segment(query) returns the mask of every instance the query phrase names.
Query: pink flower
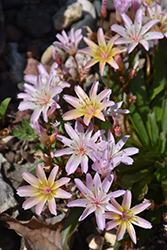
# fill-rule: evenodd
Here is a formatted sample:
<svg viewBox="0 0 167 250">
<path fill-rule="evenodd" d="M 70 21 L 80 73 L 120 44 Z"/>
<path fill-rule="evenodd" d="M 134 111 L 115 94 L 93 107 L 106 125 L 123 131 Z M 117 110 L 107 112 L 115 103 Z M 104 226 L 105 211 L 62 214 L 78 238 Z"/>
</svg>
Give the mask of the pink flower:
<svg viewBox="0 0 167 250">
<path fill-rule="evenodd" d="M 41 75 L 41 81 L 44 88 L 50 76 L 52 79 L 50 84 L 50 88 L 52 88 L 56 86 L 59 86 L 63 88 L 68 87 L 70 87 L 70 84 L 60 78 L 63 78 L 63 75 L 58 74 L 56 70 L 58 68 L 58 64 L 56 63 L 57 62 L 53 63 L 50 69 L 50 73 L 48 75 L 48 73 L 43 65 L 40 62 L 37 66 L 39 73 L 40 77 Z M 37 76 L 29 74 L 28 74 L 24 76 L 24 80 L 27 82 L 32 83 L 30 84 L 36 85 L 37 83 Z"/>
<path fill-rule="evenodd" d="M 90 91 L 89 96 L 86 94 L 80 86 L 75 86 L 74 90 L 79 98 L 79 99 L 75 97 L 68 95 L 64 95 L 64 99 L 69 103 L 76 108 L 76 109 L 66 112 L 63 116 L 63 120 L 68 120 L 75 119 L 84 115 L 84 123 L 88 126 L 90 122 L 92 117 L 96 117 L 105 122 L 105 118 L 102 112 L 101 112 L 103 109 L 112 105 L 112 101 L 105 101 L 101 102 L 105 97 L 111 93 L 110 89 L 103 90 L 102 92 L 97 95 L 98 86 L 99 82 L 95 82 L 92 86 Z"/>
<path fill-rule="evenodd" d="M 55 178 L 58 172 L 58 166 L 55 166 L 52 170 L 50 174 L 48 179 L 46 178 L 45 173 L 41 165 L 39 163 L 36 167 L 36 173 L 38 177 L 37 179 L 33 174 L 26 172 L 23 173 L 23 179 L 27 181 L 30 185 L 23 186 L 18 188 L 17 190 L 17 194 L 22 197 L 26 196 L 30 197 L 22 205 L 24 209 L 28 209 L 36 205 L 35 210 L 36 214 L 40 215 L 42 210 L 45 203 L 48 202 L 49 209 L 51 213 L 55 215 L 57 214 L 56 209 L 55 197 L 56 198 L 61 198 L 66 199 L 71 198 L 72 195 L 59 187 L 62 186 L 70 181 L 70 178 L 64 177 L 56 181 L 55 182 Z"/>
<path fill-rule="evenodd" d="M 70 33 L 69 38 L 67 35 L 65 31 L 63 29 L 62 34 L 63 35 L 57 34 L 56 36 L 60 42 L 55 42 L 53 43 L 54 45 L 59 47 L 59 48 L 63 49 L 69 54 L 74 57 L 77 52 L 78 47 L 80 40 L 81 42 L 82 37 L 81 33 L 82 31 L 83 30 L 79 29 L 74 32 L 74 28 L 73 27 L 70 31 Z"/>
<path fill-rule="evenodd" d="M 159 24 L 155 27 L 155 30 L 161 31 L 167 39 L 167 6 L 163 11 L 161 5 L 161 1 L 159 1 L 158 3 L 157 1 L 155 8 L 151 8 L 149 5 L 145 4 L 149 17 L 153 20 L 155 19 L 159 19 L 160 20 Z"/>
<path fill-rule="evenodd" d="M 80 163 L 81 164 L 82 172 L 83 172 L 87 173 L 88 169 L 88 158 L 89 156 L 92 160 L 92 149 L 91 149 L 85 145 L 87 141 L 91 141 L 96 142 L 98 138 L 101 134 L 105 132 L 106 131 L 102 131 L 98 130 L 92 137 L 93 130 L 93 126 L 91 123 L 88 128 L 84 134 L 84 127 L 80 123 L 76 121 L 75 126 L 75 131 L 69 124 L 65 124 L 65 129 L 67 133 L 71 138 L 72 139 L 69 139 L 61 135 L 57 135 L 57 139 L 63 142 L 68 147 L 60 150 L 55 153 L 54 156 L 57 157 L 64 155 L 68 155 L 72 154 L 66 165 L 66 170 L 68 174 L 74 173 Z"/>
<path fill-rule="evenodd" d="M 95 159 L 93 164 L 92 167 L 95 171 L 99 172 L 103 176 L 110 172 L 117 166 L 122 162 L 127 165 L 131 165 L 133 163 L 133 159 L 130 156 L 138 153 L 138 149 L 134 147 L 130 147 L 122 150 L 120 150 L 124 145 L 130 136 L 126 135 L 119 141 L 115 144 L 115 140 L 113 135 L 112 134 L 109 129 L 108 134 L 108 141 L 106 140 L 104 136 L 103 135 L 103 139 L 101 142 L 99 147 L 92 142 L 87 142 L 87 146 L 93 149 L 93 155 Z"/>
<path fill-rule="evenodd" d="M 106 6 L 107 0 L 102 0 L 101 10 L 100 11 L 101 17 L 102 19 L 106 18 L 107 14 L 107 11 Z"/>
<path fill-rule="evenodd" d="M 106 62 L 107 63 L 112 67 L 115 69 L 118 69 L 119 67 L 114 58 L 115 55 L 118 54 L 125 52 L 127 50 L 125 47 L 119 48 L 117 47 L 113 48 L 113 47 L 115 40 L 120 36 L 117 36 L 117 35 L 111 38 L 107 45 L 106 44 L 105 38 L 104 35 L 102 28 L 99 28 L 97 33 L 97 37 L 99 46 L 89 39 L 90 38 L 84 37 L 84 39 L 85 43 L 90 47 L 84 48 L 79 50 L 79 52 L 90 55 L 93 58 L 84 65 L 85 69 L 89 68 L 98 62 L 100 63 L 99 67 L 100 71 L 100 74 L 103 75 L 105 66 Z"/>
<path fill-rule="evenodd" d="M 41 140 L 42 144 L 47 145 L 47 143 L 49 140 L 49 136 L 47 134 L 45 129 L 36 121 L 29 124 L 34 130 L 36 130 L 40 137 L 40 142 Z"/>
<path fill-rule="evenodd" d="M 109 203 L 110 197 L 118 197 L 124 194 L 124 190 L 117 190 L 116 192 L 112 192 L 108 194 L 106 193 L 108 192 L 113 181 L 114 176 L 110 174 L 106 176 L 102 183 L 98 173 L 95 174 L 94 179 L 92 179 L 92 177 L 89 173 L 87 174 L 86 175 L 86 187 L 80 179 L 74 179 L 76 185 L 81 192 L 84 197 L 83 199 L 79 199 L 72 201 L 67 204 L 68 207 L 85 207 L 85 209 L 82 215 L 80 216 L 79 221 L 80 221 L 84 220 L 87 216 L 93 212 L 95 212 L 96 219 L 97 225 L 99 229 L 104 230 L 105 226 L 105 219 L 103 215 L 106 210 L 110 210 L 111 208 L 114 210 L 114 207 Z M 117 212 L 116 208 L 115 212 Z"/>
<path fill-rule="evenodd" d="M 124 195 L 123 201 L 122 202 L 122 206 L 119 205 L 116 200 L 112 197 L 111 198 L 111 202 L 114 208 L 113 211 L 111 206 L 110 210 L 111 209 L 110 211 L 105 213 L 104 217 L 108 219 L 111 219 L 112 221 L 107 222 L 106 226 L 106 230 L 109 230 L 119 226 L 117 232 L 117 237 L 118 241 L 122 239 L 126 230 L 127 230 L 133 242 L 136 244 L 136 234 L 134 228 L 132 224 L 136 225 L 143 228 L 149 229 L 152 227 L 151 223 L 135 215 L 143 211 L 150 206 L 150 202 L 145 202 L 135 206 L 132 208 L 130 208 L 131 204 L 132 195 L 130 191 L 128 190 L 127 190 Z M 115 210 L 116 208 L 117 212 Z"/>
<path fill-rule="evenodd" d="M 154 25 L 160 21 L 156 19 L 150 21 L 143 26 L 142 25 L 142 9 L 138 9 L 136 13 L 134 24 L 133 24 L 131 20 L 125 13 L 121 15 L 125 25 L 125 28 L 119 25 L 115 24 L 111 26 L 111 29 L 122 36 L 122 38 L 118 38 L 115 42 L 115 44 L 123 44 L 130 43 L 130 45 L 128 49 L 128 53 L 132 52 L 137 45 L 140 44 L 148 51 L 149 49 L 149 45 L 147 41 L 150 40 L 158 39 L 162 39 L 164 37 L 162 33 L 160 32 L 152 31 L 148 32 L 149 29 Z"/>
<path fill-rule="evenodd" d="M 18 94 L 18 98 L 23 99 L 25 100 L 20 103 L 20 104 L 18 108 L 20 110 L 25 110 L 29 109 L 34 110 L 32 115 L 31 118 L 31 122 L 36 121 L 37 121 L 41 113 L 43 113 L 43 118 L 46 123 L 48 119 L 48 118 L 47 114 L 48 110 L 52 105 L 56 104 L 56 108 L 60 108 L 59 103 L 58 105 L 54 99 L 55 95 L 56 97 L 62 90 L 61 86 L 56 86 L 52 88 L 50 88 L 51 82 L 54 76 L 50 76 L 46 83 L 47 84 L 43 87 L 41 78 L 42 77 L 38 76 L 36 85 L 33 86 L 29 84 L 24 84 L 25 92 L 27 93 L 22 93 Z"/>
<path fill-rule="evenodd" d="M 132 0 L 132 8 L 135 13 L 138 9 L 139 9 L 143 2 L 143 0 Z"/>
<path fill-rule="evenodd" d="M 114 6 L 117 12 L 120 13 L 125 13 L 128 9 L 130 7 L 131 3 L 133 0 L 113 0 L 114 4 Z"/>
</svg>

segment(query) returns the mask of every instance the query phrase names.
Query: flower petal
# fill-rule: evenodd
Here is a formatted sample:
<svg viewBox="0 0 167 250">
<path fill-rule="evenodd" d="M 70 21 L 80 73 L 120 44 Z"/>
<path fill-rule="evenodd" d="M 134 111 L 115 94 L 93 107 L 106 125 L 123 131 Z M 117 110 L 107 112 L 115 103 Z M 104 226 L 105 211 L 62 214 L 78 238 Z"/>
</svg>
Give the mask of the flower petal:
<svg viewBox="0 0 167 250">
<path fill-rule="evenodd" d="M 34 196 L 37 191 L 37 189 L 31 186 L 27 185 L 25 186 L 19 187 L 17 190 L 17 194 L 22 197 L 27 196 Z"/>
<path fill-rule="evenodd" d="M 55 180 L 55 185 L 56 189 L 60 187 L 61 186 L 65 185 L 66 184 L 70 181 L 70 178 L 66 177 L 63 177 L 61 178 L 56 181 Z"/>
<path fill-rule="evenodd" d="M 118 241 L 122 240 L 123 237 L 125 233 L 126 229 L 126 222 L 121 221 L 121 222 L 118 228 L 117 233 L 117 239 Z"/>
<path fill-rule="evenodd" d="M 40 215 L 44 206 L 45 202 L 46 202 L 47 198 L 44 198 L 40 200 L 37 204 L 35 208 L 35 211 L 37 215 Z"/>
<path fill-rule="evenodd" d="M 57 215 L 56 207 L 56 203 L 54 198 L 50 200 L 48 200 L 48 205 L 49 209 L 52 214 Z"/>
<path fill-rule="evenodd" d="M 100 230 L 104 230 L 105 226 L 105 218 L 102 213 L 99 214 L 95 213 L 95 214 L 97 225 Z"/>
<path fill-rule="evenodd" d="M 56 198 L 66 199 L 70 199 L 72 196 L 73 195 L 68 192 L 60 188 L 57 190 L 56 189 L 56 194 L 53 196 Z"/>
<path fill-rule="evenodd" d="M 74 173 L 78 166 L 81 162 L 81 156 L 77 156 L 76 154 L 73 154 L 68 161 L 66 165 L 66 171 L 68 174 L 68 175 L 72 173 Z"/>
<path fill-rule="evenodd" d="M 83 198 L 84 199 L 77 199 L 72 201 L 67 204 L 68 207 L 86 207 L 88 203 L 88 200 Z"/>
<path fill-rule="evenodd" d="M 95 211 L 94 207 L 92 206 L 87 206 L 86 208 L 78 220 L 78 221 L 82 221 L 83 220 L 90 214 Z"/>
<path fill-rule="evenodd" d="M 110 221 L 106 223 L 106 230 L 109 230 L 115 228 L 118 224 L 119 226 L 120 220 L 118 219 L 116 220 Z"/>
<path fill-rule="evenodd" d="M 144 219 L 137 216 L 135 216 L 129 221 L 132 223 L 135 225 L 136 225 L 140 227 L 148 229 L 152 228 L 152 226 L 150 222 Z"/>
<path fill-rule="evenodd" d="M 48 181 L 48 185 L 51 186 L 52 186 L 55 180 L 59 167 L 57 166 L 55 166 L 52 170 L 49 176 Z"/>
<path fill-rule="evenodd" d="M 22 205 L 22 207 L 26 210 L 32 207 L 38 203 L 39 201 L 39 197 L 35 196 L 28 198 Z"/>
<path fill-rule="evenodd" d="M 127 190 L 124 195 L 124 197 L 122 203 L 122 208 L 125 210 L 123 211 L 128 211 L 130 209 L 132 197 L 131 191 Z"/>
<path fill-rule="evenodd" d="M 48 184 L 45 173 L 41 165 L 39 164 L 37 164 L 36 167 L 36 173 L 38 177 L 40 182 L 45 185 L 47 185 Z"/>
<path fill-rule="evenodd" d="M 23 179 L 27 181 L 28 183 L 37 188 L 39 188 L 39 183 L 40 185 L 39 181 L 35 176 L 28 172 L 24 172 L 22 175 Z"/>
<path fill-rule="evenodd" d="M 137 205 L 132 208 L 131 207 L 131 211 L 133 214 L 137 214 L 143 211 L 148 208 L 148 207 L 152 204 L 148 202 L 144 202 L 142 203 Z"/>
<path fill-rule="evenodd" d="M 133 225 L 128 221 L 126 222 L 127 230 L 133 242 L 136 244 L 137 239 L 136 241 L 136 235 Z"/>
</svg>

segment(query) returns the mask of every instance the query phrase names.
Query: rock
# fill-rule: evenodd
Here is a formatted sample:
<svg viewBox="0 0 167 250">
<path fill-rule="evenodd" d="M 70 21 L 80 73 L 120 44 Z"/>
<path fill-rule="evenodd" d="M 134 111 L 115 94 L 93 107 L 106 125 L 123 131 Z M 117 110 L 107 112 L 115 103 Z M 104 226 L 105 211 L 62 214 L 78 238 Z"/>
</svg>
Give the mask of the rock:
<svg viewBox="0 0 167 250">
<path fill-rule="evenodd" d="M 9 79 L 7 80 L 6 80 L 2 82 L 1 81 L 0 88 L 0 102 L 6 98 L 10 97 L 13 99 L 11 100 L 16 100 L 17 98 L 17 89 L 16 84 L 15 84 Z"/>
<path fill-rule="evenodd" d="M 1 196 L 0 201 L 0 214 L 8 210 L 9 209 L 13 208 L 17 206 L 17 203 L 14 197 L 14 194 L 12 188 L 4 181 L 1 172 L 0 175 L 0 198 Z M 0 170 L 1 170 L 2 165 L 6 160 L 5 161 L 3 157 L 0 153 Z"/>
<path fill-rule="evenodd" d="M 92 16 L 88 14 L 83 17 L 85 18 L 81 20 L 72 25 L 71 28 L 73 27 L 76 29 L 74 30 L 79 29 L 81 28 L 82 30 L 82 34 L 83 36 L 87 36 L 86 34 L 88 33 L 88 29 L 87 31 L 86 26 L 89 26 L 92 31 L 96 31 L 97 21 L 97 20 L 92 17 Z M 87 45 L 82 38 L 81 42 L 80 42 L 78 47 L 80 48 L 87 47 Z"/>
<path fill-rule="evenodd" d="M 116 237 L 116 230 L 115 229 L 111 229 L 113 230 L 106 231 L 104 235 L 105 240 L 110 243 L 111 246 L 114 246 L 115 245 Z"/>
<path fill-rule="evenodd" d="M 22 54 L 18 52 L 18 44 L 13 42 L 9 42 L 11 43 L 8 43 L 8 45 L 10 49 L 9 64 L 12 70 L 12 76 L 14 79 L 14 81 L 18 82 L 23 80 L 23 72 L 25 65 L 25 54 Z"/>
<path fill-rule="evenodd" d="M 70 5 L 66 8 L 61 8 L 53 17 L 53 24 L 55 29 L 59 31 L 63 29 L 64 29 L 68 28 L 71 24 L 77 21 L 81 18 L 82 14 L 82 5 L 79 3 L 77 2 Z"/>
<path fill-rule="evenodd" d="M 76 64 L 73 57 L 71 56 L 70 55 L 68 59 L 67 59 L 65 63 L 65 67 L 70 69 L 69 72 L 73 80 L 76 80 L 78 75 L 77 65 Z M 87 64 L 85 63 L 91 59 L 92 58 L 88 55 L 86 55 L 81 53 L 77 53 L 76 55 L 76 59 L 79 67 L 83 67 L 84 69 L 84 65 Z"/>
<path fill-rule="evenodd" d="M 45 65 L 52 65 L 54 61 L 53 58 L 53 49 L 56 48 L 59 56 L 61 58 L 62 62 L 64 62 L 66 58 L 66 53 L 62 50 L 59 48 L 52 45 L 48 47 L 44 52 L 41 57 L 41 63 Z"/>
<path fill-rule="evenodd" d="M 103 246 L 104 240 L 105 239 L 101 236 L 90 234 L 92 235 L 89 235 L 86 239 L 87 242 L 90 249 L 97 250 L 101 250 Z"/>
<path fill-rule="evenodd" d="M 0 55 L 3 51 L 5 46 L 5 38 L 4 23 L 4 16 L 2 6 L 0 1 Z"/>
<path fill-rule="evenodd" d="M 12 164 L 14 165 L 14 171 L 9 170 L 6 172 L 6 176 L 10 179 L 11 182 L 13 187 L 16 189 L 17 189 L 19 185 L 22 181 L 22 173 L 24 172 L 28 172 L 30 168 L 32 168 L 34 165 L 34 163 L 30 163 L 28 162 L 25 164 L 21 164 L 21 165 L 16 163 Z"/>
<path fill-rule="evenodd" d="M 95 19 L 96 17 L 96 11 L 94 6 L 90 1 L 86 0 L 78 0 L 76 1 L 82 5 L 82 15 L 83 17 L 88 14 L 90 14 L 92 17 L 93 18 Z"/>
<path fill-rule="evenodd" d="M 35 9 L 23 9 L 23 10 L 18 12 L 17 17 L 17 26 L 22 29 L 29 35 L 35 38 L 38 38 L 45 35 L 50 31 L 51 31 L 51 18 L 49 14 L 44 10 L 46 9 L 38 8 Z"/>
<path fill-rule="evenodd" d="M 113 2 L 114 1 L 108 0 L 106 4 L 107 10 L 114 11 L 115 11 L 114 5 Z"/>
<path fill-rule="evenodd" d="M 1 0 L 3 8 L 6 9 L 19 8 L 23 6 L 25 4 L 26 0 Z"/>
<path fill-rule="evenodd" d="M 25 76 L 27 74 L 37 75 L 36 76 L 39 74 L 37 67 L 37 66 L 39 63 L 39 61 L 33 58 L 28 58 L 27 60 L 27 64 L 25 69 L 24 72 Z"/>
<path fill-rule="evenodd" d="M 98 18 L 101 18 L 101 14 L 100 14 L 102 2 L 101 0 L 94 0 L 93 3 L 94 6 L 96 10 Z"/>
<path fill-rule="evenodd" d="M 23 37 L 23 33 L 20 29 L 13 25 L 6 25 L 6 37 L 7 41 L 13 42 L 17 42 L 20 41 Z"/>
<path fill-rule="evenodd" d="M 1 141 L 2 143 L 7 145 L 8 146 L 12 146 L 14 144 L 15 140 L 16 140 L 14 136 L 10 135 L 7 136 L 1 139 Z"/>
<path fill-rule="evenodd" d="M 6 159 L 10 162 L 8 163 L 13 163 L 15 159 L 15 155 L 14 152 L 10 151 L 6 154 Z"/>
</svg>

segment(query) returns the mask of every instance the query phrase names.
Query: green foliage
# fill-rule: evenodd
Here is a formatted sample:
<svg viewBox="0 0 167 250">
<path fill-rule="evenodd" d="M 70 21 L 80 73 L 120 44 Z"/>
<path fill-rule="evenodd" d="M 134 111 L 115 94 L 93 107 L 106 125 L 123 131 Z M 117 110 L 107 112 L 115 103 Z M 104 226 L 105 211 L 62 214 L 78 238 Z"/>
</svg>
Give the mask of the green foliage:
<svg viewBox="0 0 167 250">
<path fill-rule="evenodd" d="M 4 119 L 3 118 L 7 109 L 8 105 L 11 100 L 11 98 L 8 98 L 4 99 L 0 105 L 0 119 Z"/>
<path fill-rule="evenodd" d="M 14 128 L 12 128 L 12 132 L 13 136 L 17 137 L 18 139 L 27 140 L 35 138 L 39 137 L 38 136 L 36 132 L 29 124 L 30 124 L 30 120 L 28 119 L 26 119 L 22 118 L 22 125 L 16 125 L 16 127 Z"/>
<path fill-rule="evenodd" d="M 127 89 L 127 94 L 135 95 L 137 98 L 135 103 L 127 107 L 131 112 L 128 116 L 129 128 L 128 132 L 131 136 L 130 138 L 131 142 L 126 142 L 131 146 L 139 147 L 139 154 L 134 159 L 134 164 L 131 166 L 119 165 L 116 170 L 118 174 L 121 178 L 120 185 L 123 189 L 129 189 L 132 191 L 134 199 L 134 203 L 138 204 L 138 200 L 145 198 L 152 199 L 157 205 L 161 205 L 167 198 L 167 181 L 166 177 L 167 173 L 167 75 L 166 71 L 167 65 L 167 56 L 166 54 L 167 44 L 162 41 L 157 48 L 155 55 L 152 61 L 152 68 L 154 69 L 148 77 L 144 74 L 144 69 L 140 69 L 137 74 L 130 82 Z M 149 220 L 153 225 L 160 223 L 163 206 L 152 211 L 148 211 L 144 214 L 144 218 Z M 150 232 L 142 229 L 141 228 L 139 236 L 139 244 L 141 247 Z"/>
</svg>

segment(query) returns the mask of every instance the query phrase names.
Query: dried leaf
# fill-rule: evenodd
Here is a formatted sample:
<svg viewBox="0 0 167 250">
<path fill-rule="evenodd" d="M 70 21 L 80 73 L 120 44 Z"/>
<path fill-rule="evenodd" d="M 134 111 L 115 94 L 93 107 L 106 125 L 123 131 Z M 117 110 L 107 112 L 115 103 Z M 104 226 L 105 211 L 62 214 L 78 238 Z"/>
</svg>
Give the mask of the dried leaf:
<svg viewBox="0 0 167 250">
<path fill-rule="evenodd" d="M 61 241 L 61 231 L 63 227 L 63 221 L 59 222 L 54 225 L 51 224 L 47 225 L 43 222 L 39 221 L 36 217 L 31 217 L 33 218 L 29 221 L 23 222 L 24 221 L 19 221 L 13 218 L 6 214 L 5 213 L 0 219 L 1 220 L 5 221 L 9 226 L 9 228 L 15 230 L 17 234 L 21 235 L 24 238 L 27 250 L 62 250 Z"/>
</svg>

